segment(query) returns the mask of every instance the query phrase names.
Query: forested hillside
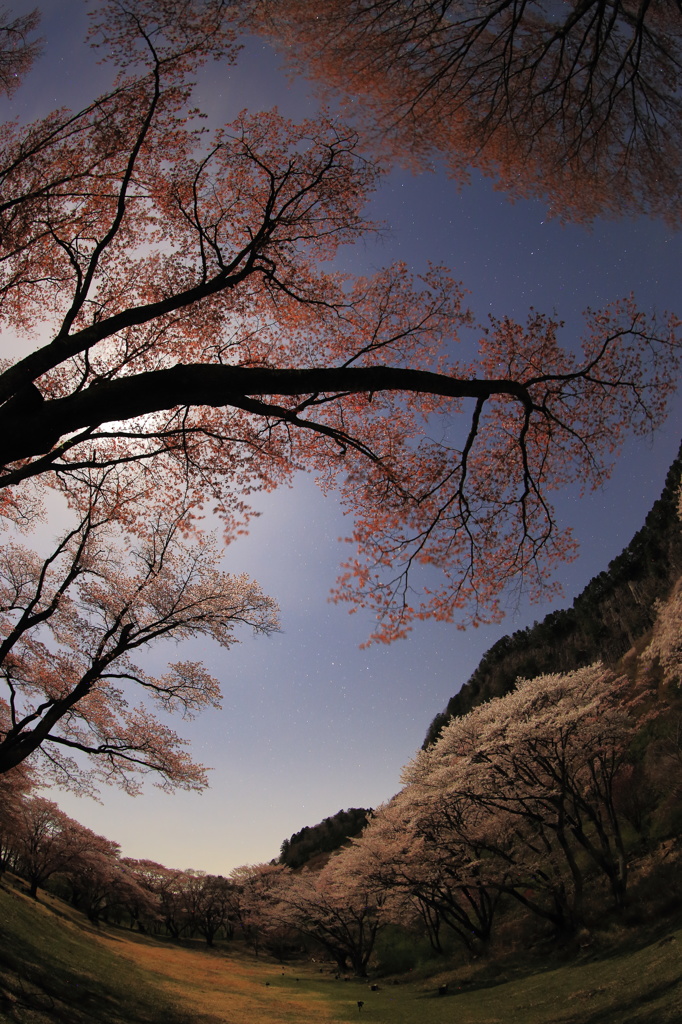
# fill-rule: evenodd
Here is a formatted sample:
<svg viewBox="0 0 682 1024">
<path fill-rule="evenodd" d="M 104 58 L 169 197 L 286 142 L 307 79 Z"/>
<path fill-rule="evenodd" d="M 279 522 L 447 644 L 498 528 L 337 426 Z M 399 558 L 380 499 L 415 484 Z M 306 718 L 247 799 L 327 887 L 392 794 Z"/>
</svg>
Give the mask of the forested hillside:
<svg viewBox="0 0 682 1024">
<path fill-rule="evenodd" d="M 425 749 L 436 740 L 444 725 L 454 717 L 464 715 L 475 706 L 510 691 L 518 677 L 531 678 L 547 672 L 567 672 L 599 660 L 608 664 L 616 661 L 654 624 L 656 600 L 666 597 L 682 572 L 682 533 L 677 512 L 677 500 L 682 474 L 682 447 L 669 471 L 662 494 L 653 506 L 642 527 L 622 553 L 609 564 L 607 569 L 594 577 L 569 609 L 554 611 L 533 626 L 503 637 L 487 651 L 472 676 L 450 700 L 445 710 L 436 716 L 429 727 L 424 744 Z"/>
<path fill-rule="evenodd" d="M 315 826 L 304 827 L 283 842 L 281 846 L 279 862 L 291 868 L 299 868 L 321 853 L 329 853 L 338 849 L 350 838 L 359 835 L 366 824 L 372 810 L 363 808 L 348 808 L 326 818 Z"/>
</svg>

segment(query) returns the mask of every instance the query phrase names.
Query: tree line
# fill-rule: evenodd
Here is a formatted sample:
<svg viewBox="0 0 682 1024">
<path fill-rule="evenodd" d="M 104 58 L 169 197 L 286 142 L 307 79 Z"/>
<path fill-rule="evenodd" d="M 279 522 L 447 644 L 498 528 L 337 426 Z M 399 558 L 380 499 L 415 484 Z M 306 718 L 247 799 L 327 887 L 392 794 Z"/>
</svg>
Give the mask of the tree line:
<svg viewBox="0 0 682 1024">
<path fill-rule="evenodd" d="M 302 866 L 319 855 L 332 852 L 360 833 L 366 824 L 371 813 L 371 809 L 359 808 L 350 808 L 345 810 L 341 809 L 335 815 L 326 817 L 323 821 L 314 826 L 306 826 L 283 841 L 280 851 L 280 862 L 294 869 Z"/>
<path fill-rule="evenodd" d="M 569 672 L 518 680 L 514 690 L 449 721 L 436 743 L 418 753 L 404 770 L 402 791 L 372 814 L 362 833 L 316 868 L 293 869 L 284 862 L 242 866 L 224 877 L 193 870 L 177 871 L 149 861 L 121 858 L 118 846 L 80 826 L 48 800 L 30 793 L 31 779 L 22 765 L 3 775 L 0 811 L 0 868 L 22 874 L 32 895 L 49 883 L 96 922 L 103 920 L 174 938 L 201 936 L 208 943 L 240 940 L 281 959 L 309 954 L 329 961 L 338 974 L 349 971 L 362 976 L 376 963 L 376 943 L 388 928 L 429 944 L 435 956 L 457 944 L 465 958 L 487 949 L 502 921 L 507 936 L 546 929 L 565 938 L 596 924 L 606 914 L 623 913 L 643 879 L 660 890 L 657 879 L 665 867 L 657 846 L 679 832 L 682 789 L 682 696 L 682 582 L 666 603 L 660 603 L 647 644 L 618 672 L 598 663 Z M 638 873 L 637 864 L 648 856 L 649 868 Z"/>
</svg>

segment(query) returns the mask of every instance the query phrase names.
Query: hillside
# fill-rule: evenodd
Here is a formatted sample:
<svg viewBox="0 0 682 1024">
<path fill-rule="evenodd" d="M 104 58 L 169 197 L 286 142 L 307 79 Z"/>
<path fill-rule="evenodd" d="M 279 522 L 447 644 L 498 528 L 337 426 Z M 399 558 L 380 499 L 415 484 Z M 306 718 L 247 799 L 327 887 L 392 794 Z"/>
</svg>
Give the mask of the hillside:
<svg viewBox="0 0 682 1024">
<path fill-rule="evenodd" d="M 304 827 L 282 843 L 278 862 L 294 869 L 300 868 L 323 855 L 328 854 L 340 848 L 351 838 L 361 833 L 372 810 L 363 808 L 340 809 L 335 815 L 326 818 L 316 825 Z"/>
<path fill-rule="evenodd" d="M 475 706 L 511 691 L 517 677 L 531 678 L 549 672 L 567 672 L 598 660 L 614 664 L 654 623 L 656 601 L 666 597 L 682 572 L 682 536 L 677 506 L 682 474 L 682 447 L 668 473 L 663 491 L 647 516 L 644 524 L 621 554 L 610 562 L 606 570 L 594 577 L 569 609 L 551 612 L 539 623 L 501 638 L 485 654 L 473 674 L 430 724 L 423 746 L 428 747 L 435 741 L 444 725 L 454 717 L 464 715 Z"/>
</svg>

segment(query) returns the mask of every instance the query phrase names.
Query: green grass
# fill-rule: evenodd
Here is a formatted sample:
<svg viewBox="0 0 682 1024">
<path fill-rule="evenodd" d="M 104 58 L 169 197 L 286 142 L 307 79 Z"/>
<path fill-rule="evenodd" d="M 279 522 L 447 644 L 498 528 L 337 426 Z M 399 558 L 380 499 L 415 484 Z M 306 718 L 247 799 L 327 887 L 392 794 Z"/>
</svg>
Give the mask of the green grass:
<svg viewBox="0 0 682 1024">
<path fill-rule="evenodd" d="M 325 995 L 335 1003 L 337 1021 L 361 1020 L 368 1024 L 477 1024 L 669 1024 L 678 1024 L 682 1019 L 682 929 L 637 949 L 632 947 L 588 962 L 584 960 L 552 969 L 511 978 L 500 975 L 496 980 L 482 967 L 479 978 L 458 988 L 455 971 L 420 980 L 379 983 L 379 990 L 373 993 L 367 983 L 357 980 L 346 983 L 308 977 L 304 983 L 309 991 Z M 449 981 L 449 994 L 439 997 L 438 986 Z M 357 1000 L 364 1001 L 362 1011 L 357 1009 Z M 283 978 L 282 985 L 292 984 Z"/>
<path fill-rule="evenodd" d="M 398 979 L 380 979 L 375 993 L 363 980 L 335 980 L 330 966 L 277 964 L 267 958 L 257 959 L 231 944 L 211 952 L 199 943 L 190 947 L 146 938 L 113 928 L 96 929 L 58 900 L 47 897 L 38 904 L 8 886 L 0 886 L 0 1021 L 16 1024 L 83 1024 L 97 1021 L 106 1024 L 307 1024 L 311 1022 L 357 1021 L 381 1024 L 676 1024 L 682 1020 L 682 928 L 648 938 L 621 929 L 601 935 L 601 947 L 592 947 L 579 957 L 538 972 L 518 957 L 502 972 L 483 962 L 430 975 L 424 967 Z M 438 986 L 448 981 L 448 995 L 438 996 Z"/>
<path fill-rule="evenodd" d="M 0 1020 L 29 1024 L 61 1022 L 65 1024 L 90 1024 L 94 1021 L 113 1024 L 187 1024 L 187 1013 L 159 989 L 149 974 L 103 945 L 95 929 L 81 915 L 71 914 L 66 906 L 46 897 L 44 902 L 35 902 L 9 886 L 0 888 Z"/>
</svg>

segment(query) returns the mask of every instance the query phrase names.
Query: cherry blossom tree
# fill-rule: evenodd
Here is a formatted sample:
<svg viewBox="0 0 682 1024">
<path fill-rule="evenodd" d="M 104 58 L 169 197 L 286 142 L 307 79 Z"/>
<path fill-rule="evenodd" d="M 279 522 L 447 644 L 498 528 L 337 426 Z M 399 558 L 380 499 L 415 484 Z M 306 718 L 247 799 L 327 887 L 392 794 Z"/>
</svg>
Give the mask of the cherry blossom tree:
<svg viewBox="0 0 682 1024">
<path fill-rule="evenodd" d="M 141 775 L 152 772 L 161 787 L 196 789 L 206 785 L 205 771 L 190 759 L 176 733 L 150 711 L 149 700 L 163 711 L 191 717 L 207 706 L 220 706 L 220 685 L 199 662 L 183 660 L 171 664 L 164 675 L 152 675 L 134 662 L 131 655 L 161 642 L 204 636 L 227 650 L 235 640 L 234 627 L 241 622 L 264 634 L 276 628 L 276 607 L 247 576 L 230 576 L 219 568 L 219 550 L 207 537 L 201 545 L 188 545 L 182 540 L 183 518 L 158 515 L 148 522 L 146 533 L 132 539 L 121 533 L 108 508 L 111 490 L 99 480 L 90 487 L 88 503 L 80 519 L 45 559 L 25 547 L 9 543 L 0 552 L 0 675 L 6 695 L 0 702 L 0 774 L 30 758 L 59 783 L 91 790 L 95 779 L 116 783 L 135 793 Z M 130 699 L 136 696 L 148 699 L 131 708 Z"/>
<path fill-rule="evenodd" d="M 280 917 L 275 911 L 281 886 L 288 877 L 290 871 L 282 865 L 267 863 L 266 864 L 242 865 L 231 872 L 229 878 L 231 885 L 228 895 L 231 902 L 230 912 L 236 923 L 236 930 L 257 956 L 262 949 L 267 949 L 275 955 L 287 944 L 289 929 L 281 922 Z"/>
<path fill-rule="evenodd" d="M 30 895 L 35 898 L 39 889 L 56 875 L 70 888 L 70 901 L 96 924 L 114 910 L 134 905 L 137 917 L 144 913 L 148 917 L 153 916 L 155 908 L 151 894 L 142 887 L 132 870 L 121 860 L 119 844 L 93 832 L 61 811 L 55 803 L 41 796 L 18 797 L 16 791 L 10 815 L 4 805 L 0 814 L 1 827 L 0 838 L 4 854 L 11 850 L 13 865 L 28 882 Z M 21 774 L 20 768 L 1 776 L 3 791 L 7 793 L 9 781 L 13 781 L 15 791 L 24 787 L 16 781 Z"/>
<path fill-rule="evenodd" d="M 626 811 L 642 825 L 657 804 L 655 815 L 659 820 L 658 826 L 663 832 L 677 831 L 677 818 L 682 790 L 682 715 L 679 702 L 680 688 L 682 684 L 682 587 L 679 580 L 666 600 L 657 602 L 655 620 L 650 641 L 641 656 L 643 667 L 651 673 L 663 677 L 658 696 L 658 726 L 650 738 L 642 763 L 627 781 L 629 785 L 618 795 Z M 679 498 L 679 513 L 682 520 L 682 491 Z M 656 665 L 660 671 L 652 673 Z"/>
<path fill-rule="evenodd" d="M 226 877 L 212 875 L 196 869 L 184 873 L 183 878 L 182 895 L 187 927 L 192 934 L 201 933 L 209 947 L 213 947 L 215 938 L 220 931 L 227 929 L 232 905 L 230 892 L 232 884 Z"/>
<path fill-rule="evenodd" d="M 126 858 L 126 864 L 134 874 L 138 883 L 149 895 L 152 906 L 164 924 L 168 935 L 175 939 L 179 939 L 185 926 L 184 887 L 186 880 L 186 872 L 167 868 L 159 863 L 147 860 L 132 861 Z"/>
<path fill-rule="evenodd" d="M 388 919 L 383 910 L 385 895 L 381 887 L 365 876 L 359 857 L 352 848 L 332 857 L 320 871 L 303 870 L 299 873 L 288 872 L 272 895 L 276 903 L 274 910 L 275 916 L 314 941 L 334 960 L 340 972 L 350 968 L 357 976 L 365 977 L 377 935 Z"/>
<path fill-rule="evenodd" d="M 160 877 L 168 873 L 168 869 L 155 862 L 124 857 L 120 861 L 129 877 L 135 884 L 126 888 L 121 902 L 129 916 L 130 928 L 145 933 L 158 930 L 162 922 L 160 895 L 156 884 Z"/>
<path fill-rule="evenodd" d="M 16 836 L 19 830 L 22 805 L 34 786 L 34 781 L 25 763 L 8 772 L 0 775 L 0 876 L 7 870 L 13 867 L 17 857 Z"/>
<path fill-rule="evenodd" d="M 425 931 L 434 952 L 443 953 L 440 936 L 442 921 L 439 908 L 429 895 L 423 895 L 429 870 L 423 848 L 412 830 L 412 820 L 405 806 L 407 790 L 403 790 L 387 804 L 374 810 L 360 837 L 353 840 L 357 861 L 367 880 L 384 892 L 383 914 L 390 923 L 412 931 L 418 922 Z"/>
<path fill-rule="evenodd" d="M 643 655 L 645 662 L 652 663 L 656 658 L 661 665 L 668 681 L 676 681 L 679 687 L 682 675 L 682 588 L 678 582 L 668 600 L 658 603 L 656 620 L 654 625 L 652 638 Z"/>
<path fill-rule="evenodd" d="M 29 884 L 29 893 L 33 898 L 37 898 L 37 892 L 53 874 L 66 868 L 70 858 L 70 852 L 68 840 L 71 820 L 54 802 L 39 796 L 34 796 L 22 802 L 17 819 L 17 828 L 14 839 L 22 876 L 26 878 Z"/>
<path fill-rule="evenodd" d="M 174 5 L 157 0 L 102 0 L 91 35 L 118 72 L 109 91 L 76 112 L 57 110 L 29 126 L 13 122 L 3 129 L 0 312 L 5 328 L 41 339 L 0 373 L 0 491 L 3 513 L 18 522 L 32 517 L 42 484 L 60 487 L 72 503 L 82 471 L 116 466 L 146 498 L 145 513 L 181 501 L 196 511 L 204 503 L 221 514 L 228 539 L 244 526 L 251 492 L 276 486 L 302 467 L 314 471 L 325 488 L 337 487 L 356 520 L 350 538 L 359 553 L 345 567 L 335 596 L 376 609 L 376 639 L 394 639 L 424 614 L 462 623 L 500 618 L 500 593 L 517 581 L 536 596 L 548 585 L 553 565 L 573 553 L 570 535 L 558 529 L 550 500 L 553 490 L 577 479 L 587 487 L 602 483 L 627 431 L 643 432 L 661 421 L 678 372 L 677 319 L 645 316 L 630 298 L 588 315 L 583 350 L 561 348 L 559 321 L 532 311 L 525 325 L 505 318 L 477 326 L 464 306 L 463 289 L 440 267 L 417 278 L 401 263 L 362 280 L 329 272 L 328 260 L 372 229 L 362 210 L 379 172 L 359 149 L 355 131 L 325 113 L 296 126 L 274 112 L 242 115 L 212 132 L 192 114 L 192 76 L 207 58 L 233 59 L 239 5 L 203 0 Z M 442 575 L 420 596 L 412 591 L 424 566 Z M 447 428 L 442 442 L 431 440 L 428 426 L 441 417 Z M 460 338 L 476 350 L 454 356 Z"/>
<path fill-rule="evenodd" d="M 40 19 L 38 8 L 19 17 L 12 17 L 4 6 L 0 8 L 0 92 L 10 97 L 20 85 L 22 76 L 27 72 L 39 54 L 41 45 L 33 34 L 38 26 Z"/>
<path fill-rule="evenodd" d="M 60 872 L 68 882 L 71 890 L 71 903 L 87 915 L 90 921 L 95 924 L 105 917 L 118 899 L 120 891 L 127 885 L 134 884 L 132 877 L 128 875 L 120 860 L 120 845 L 114 841 L 98 835 L 72 819 L 68 819 L 65 830 L 68 835 L 69 858 L 67 864 Z"/>
<path fill-rule="evenodd" d="M 417 787 L 408 786 L 387 804 L 377 809 L 362 835 L 354 844 L 365 876 L 385 890 L 389 909 L 396 896 L 407 898 L 423 924 L 432 945 L 438 952 L 442 951 L 439 934 L 441 925 L 445 925 L 471 953 L 477 953 L 488 944 L 501 891 L 499 880 L 472 841 L 475 808 L 469 805 L 466 826 L 455 818 L 458 807 L 452 800 L 424 800 Z"/>
<path fill-rule="evenodd" d="M 668 681 L 676 681 L 679 686 L 682 681 L 682 585 L 678 583 L 667 601 L 659 601 L 656 606 L 656 618 L 651 639 L 643 655 L 644 663 L 651 664 L 656 657 L 664 672 Z M 677 499 L 678 516 L 682 521 L 682 488 Z"/>
<path fill-rule="evenodd" d="M 166 867 L 160 863 L 146 859 L 126 858 L 122 858 L 122 863 L 133 876 L 144 897 L 138 902 L 133 899 L 127 901 L 126 908 L 130 916 L 130 928 L 137 926 L 138 930 L 145 932 L 151 929 L 157 930 L 163 924 L 166 928 L 167 934 L 177 939 L 180 935 L 179 918 L 179 899 L 174 898 L 178 890 L 177 879 L 183 873 Z"/>
<path fill-rule="evenodd" d="M 429 807 L 417 826 L 425 832 L 439 819 L 473 851 L 483 851 L 498 863 L 497 878 L 489 873 L 487 881 L 562 927 L 573 927 L 582 920 L 586 865 L 606 879 L 615 903 L 622 906 L 627 884 L 627 859 L 614 792 L 615 783 L 628 760 L 628 747 L 641 716 L 641 694 L 630 692 L 628 682 L 614 677 L 599 664 L 570 673 L 517 681 L 516 691 L 474 709 L 464 718 L 451 720 L 434 746 L 420 753 L 405 771 L 405 781 Z M 442 843 L 442 827 L 433 830 L 432 841 Z"/>
<path fill-rule="evenodd" d="M 682 27 L 679 5 L 665 1 L 586 0 L 554 5 L 537 0 L 456 0 L 322 0 L 313 7 L 304 0 L 255 0 L 256 19 L 295 69 L 319 80 L 336 96 L 342 96 L 366 135 L 390 158 L 424 167 L 440 156 L 459 184 L 467 180 L 471 169 L 481 169 L 514 197 L 533 195 L 548 199 L 551 213 L 565 219 L 590 220 L 597 215 L 647 212 L 680 224 L 680 169 L 682 153 L 679 55 Z"/>
</svg>

